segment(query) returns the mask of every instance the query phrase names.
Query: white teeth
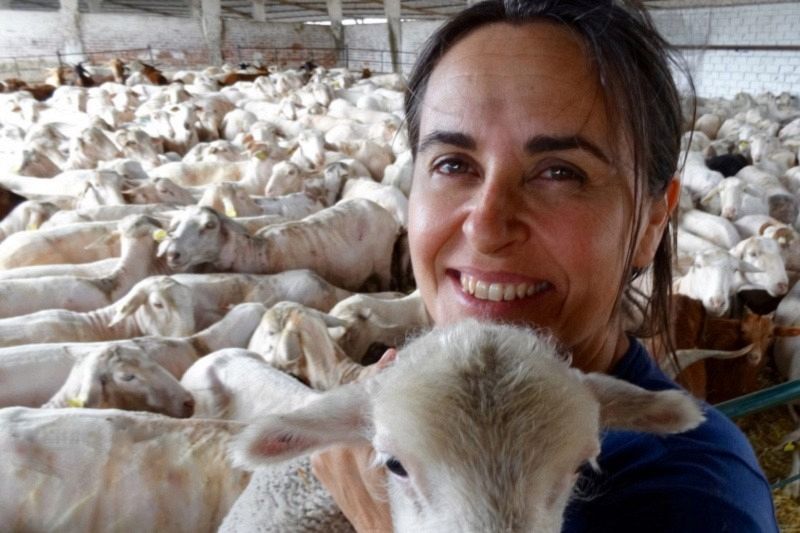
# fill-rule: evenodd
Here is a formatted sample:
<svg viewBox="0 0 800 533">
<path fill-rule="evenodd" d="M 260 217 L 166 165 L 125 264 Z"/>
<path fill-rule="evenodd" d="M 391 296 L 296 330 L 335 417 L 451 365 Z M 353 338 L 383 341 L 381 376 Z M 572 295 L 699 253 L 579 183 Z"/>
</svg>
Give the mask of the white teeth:
<svg viewBox="0 0 800 533">
<path fill-rule="evenodd" d="M 460 279 L 462 290 L 478 299 L 494 301 L 509 301 L 532 296 L 547 289 L 549 284 L 546 282 L 540 282 L 532 285 L 527 283 L 512 284 L 498 283 L 489 283 L 484 281 L 478 280 L 471 276 L 465 274 L 461 274 Z"/>
<path fill-rule="evenodd" d="M 500 301 L 503 299 L 504 291 L 504 286 L 498 283 L 492 283 L 489 287 L 489 300 L 494 301 Z"/>
<path fill-rule="evenodd" d="M 471 280 L 470 287 L 474 286 L 474 296 L 479 299 L 488 299 L 488 285 L 486 282 L 480 281 L 475 282 Z"/>
</svg>

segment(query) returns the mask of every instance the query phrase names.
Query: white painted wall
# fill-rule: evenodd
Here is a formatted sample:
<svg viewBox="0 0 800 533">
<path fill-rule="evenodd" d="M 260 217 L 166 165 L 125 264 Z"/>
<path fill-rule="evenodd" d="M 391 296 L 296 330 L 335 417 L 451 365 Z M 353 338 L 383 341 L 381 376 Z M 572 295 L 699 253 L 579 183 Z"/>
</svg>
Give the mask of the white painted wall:
<svg viewBox="0 0 800 533">
<path fill-rule="evenodd" d="M 655 10 L 651 13 L 657 25 L 668 40 L 676 45 L 800 45 L 800 2 L 741 6 Z M 157 63 L 197 65 L 205 62 L 207 55 L 198 19 L 157 16 L 83 13 L 81 17 L 82 42 L 86 51 L 152 46 Z M 751 93 L 788 91 L 800 94 L 800 51 L 779 51 L 692 50 L 683 52 L 693 72 L 699 96 L 731 96 L 743 90 Z M 235 60 L 238 56 L 237 46 L 290 47 L 298 52 L 286 62 L 293 63 L 306 56 L 304 49 L 334 46 L 329 26 L 265 23 L 239 19 L 224 19 L 223 46 L 226 59 Z M 52 55 L 64 50 L 66 36 L 57 12 L 36 12 L 3 10 L 0 16 L 0 56 Z M 353 50 L 348 54 L 350 67 L 354 69 L 368 67 L 375 71 L 389 71 L 388 36 L 385 24 L 358 24 L 345 27 L 345 41 Z M 434 21 L 408 21 L 403 23 L 401 55 L 404 71 L 408 72 L 423 42 L 442 23 Z M 32 60 L 17 62 L 24 68 L 40 69 L 41 63 Z M 13 68 L 8 61 L 0 76 L 14 75 Z M 242 60 L 252 60 L 253 50 L 244 50 Z M 315 59 L 325 61 L 332 59 L 326 55 L 319 57 L 315 52 Z M 368 52 L 355 49 L 373 49 L 387 52 Z"/>
<path fill-rule="evenodd" d="M 709 8 L 690 8 L 652 11 L 652 16 L 661 33 L 674 45 L 757 45 L 772 46 L 779 45 L 800 46 L 800 2 L 744 6 L 729 6 Z M 756 94 L 768 91 L 775 93 L 786 91 L 800 94 L 800 51 L 685 50 L 683 54 L 691 68 L 698 95 L 733 97 L 739 92 L 744 91 Z"/>
</svg>

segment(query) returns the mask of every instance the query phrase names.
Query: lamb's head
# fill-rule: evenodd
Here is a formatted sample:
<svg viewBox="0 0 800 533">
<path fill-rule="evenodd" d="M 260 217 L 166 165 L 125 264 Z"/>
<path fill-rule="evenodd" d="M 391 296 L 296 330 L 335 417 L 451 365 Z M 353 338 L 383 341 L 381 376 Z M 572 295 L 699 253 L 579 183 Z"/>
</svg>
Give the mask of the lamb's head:
<svg viewBox="0 0 800 533">
<path fill-rule="evenodd" d="M 229 217 L 234 217 L 257 213 L 261 213 L 261 210 L 242 185 L 234 182 L 220 182 L 207 185 L 204 192 L 197 205 L 202 206 L 210 207 L 218 212 L 223 212 Z"/>
<path fill-rule="evenodd" d="M 199 206 L 188 206 L 174 216 L 169 225 L 168 235 L 161 243 L 158 249 L 158 257 L 164 256 L 169 267 L 176 271 L 184 271 L 194 266 L 217 261 L 226 240 L 227 232 L 226 227 L 232 225 L 227 223 L 231 221 L 210 207 Z"/>
<path fill-rule="evenodd" d="M 81 208 L 105 205 L 121 205 L 126 203 L 122 190 L 125 182 L 124 177 L 112 170 L 96 170 L 94 174 L 87 180 L 85 188 L 76 201 L 76 208 Z"/>
<path fill-rule="evenodd" d="M 171 337 L 184 337 L 195 333 L 194 304 L 191 289 L 167 276 L 153 276 L 140 281 L 122 298 L 114 304 L 115 313 L 108 326 L 113 327 L 127 319 L 134 320 L 141 335 L 155 335 Z"/>
<path fill-rule="evenodd" d="M 259 353 L 271 365 L 283 371 L 306 379 L 314 386 L 320 388 L 328 388 L 330 371 L 344 355 L 338 348 L 328 333 L 328 327 L 340 327 L 346 325 L 344 321 L 294 302 L 284 301 L 276 304 L 265 312 L 248 345 L 248 350 Z"/>
<path fill-rule="evenodd" d="M 712 249 L 697 253 L 687 275 L 691 283 L 691 287 L 685 294 L 690 297 L 702 301 L 703 305 L 708 312 L 716 316 L 722 316 L 727 312 L 730 306 L 730 297 L 735 289 L 734 283 L 736 272 L 749 273 L 763 272 L 758 268 L 735 257 L 724 250 Z"/>
<path fill-rule="evenodd" d="M 245 467 L 271 463 L 335 444 L 351 444 L 370 440 L 377 453 L 377 463 L 386 467 L 395 531 L 560 531 L 563 513 L 582 463 L 593 463 L 600 450 L 600 432 L 604 427 L 667 434 L 695 428 L 705 417 L 688 395 L 678 391 L 651 392 L 609 376 L 583 373 L 572 369 L 547 338 L 526 329 L 467 321 L 428 333 L 405 346 L 392 366 L 370 379 L 335 389 L 290 414 L 268 416 L 249 428 L 237 439 L 233 452 L 234 460 Z"/>
<path fill-rule="evenodd" d="M 157 177 L 143 183 L 129 182 L 130 188 L 124 193 L 130 196 L 130 203 L 164 203 L 180 205 L 190 205 L 195 204 L 197 200 L 190 190 L 165 177 Z"/>
<path fill-rule="evenodd" d="M 154 412 L 180 418 L 192 417 L 195 401 L 175 377 L 138 348 L 116 345 L 98 349 L 77 360 L 62 387 L 43 407 L 66 407 L 113 408 Z"/>
<path fill-rule="evenodd" d="M 290 161 L 281 161 L 273 166 L 269 179 L 265 187 L 264 195 L 273 197 L 288 194 L 302 190 L 303 184 L 303 176 L 298 166 Z"/>
<path fill-rule="evenodd" d="M 767 237 L 752 236 L 739 242 L 731 251 L 732 255 L 740 260 L 753 266 L 758 272 L 743 272 L 742 274 L 747 283 L 757 288 L 762 288 L 775 297 L 785 295 L 789 288 L 789 282 L 779 243 L 775 240 Z"/>
</svg>

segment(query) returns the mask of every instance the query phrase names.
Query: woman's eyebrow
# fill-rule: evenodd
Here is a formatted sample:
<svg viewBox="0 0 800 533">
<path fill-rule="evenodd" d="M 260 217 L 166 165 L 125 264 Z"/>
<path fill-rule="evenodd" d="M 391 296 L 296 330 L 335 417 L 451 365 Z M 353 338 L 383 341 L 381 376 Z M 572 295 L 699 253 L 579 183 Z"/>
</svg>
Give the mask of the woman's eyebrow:
<svg viewBox="0 0 800 533">
<path fill-rule="evenodd" d="M 418 153 L 422 153 L 433 145 L 442 144 L 452 145 L 467 150 L 474 150 L 477 146 L 475 139 L 465 133 L 437 130 L 434 131 L 423 137 L 419 144 Z"/>
<path fill-rule="evenodd" d="M 531 138 L 527 141 L 525 148 L 528 153 L 533 154 L 544 152 L 578 149 L 584 149 L 607 164 L 610 164 L 610 158 L 595 144 L 584 137 L 579 135 L 558 137 L 543 135 L 539 135 Z"/>
</svg>

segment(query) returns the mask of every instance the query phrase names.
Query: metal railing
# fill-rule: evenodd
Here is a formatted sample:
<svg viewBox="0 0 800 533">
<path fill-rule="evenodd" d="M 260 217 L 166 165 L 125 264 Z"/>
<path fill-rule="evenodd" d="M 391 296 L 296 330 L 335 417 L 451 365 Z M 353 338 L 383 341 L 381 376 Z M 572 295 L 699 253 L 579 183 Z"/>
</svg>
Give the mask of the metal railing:
<svg viewBox="0 0 800 533">
<path fill-rule="evenodd" d="M 24 79 L 43 77 L 45 69 L 84 62 L 96 65 L 117 58 L 128 61 L 138 59 L 162 68 L 195 68 L 209 65 L 208 50 L 203 48 L 166 49 L 149 46 L 144 47 L 76 52 L 55 51 L 51 54 L 0 56 L 0 76 L 13 76 Z M 301 47 L 235 46 L 222 49 L 223 61 L 235 64 L 258 61 L 264 64 L 273 64 L 285 67 L 298 67 L 307 60 L 326 67 L 344 67 L 357 70 L 367 68 L 375 72 L 393 72 L 392 55 L 388 49 L 369 48 Z M 399 68 L 405 72 L 412 66 L 416 57 L 415 53 L 399 51 L 397 55 Z"/>
</svg>

